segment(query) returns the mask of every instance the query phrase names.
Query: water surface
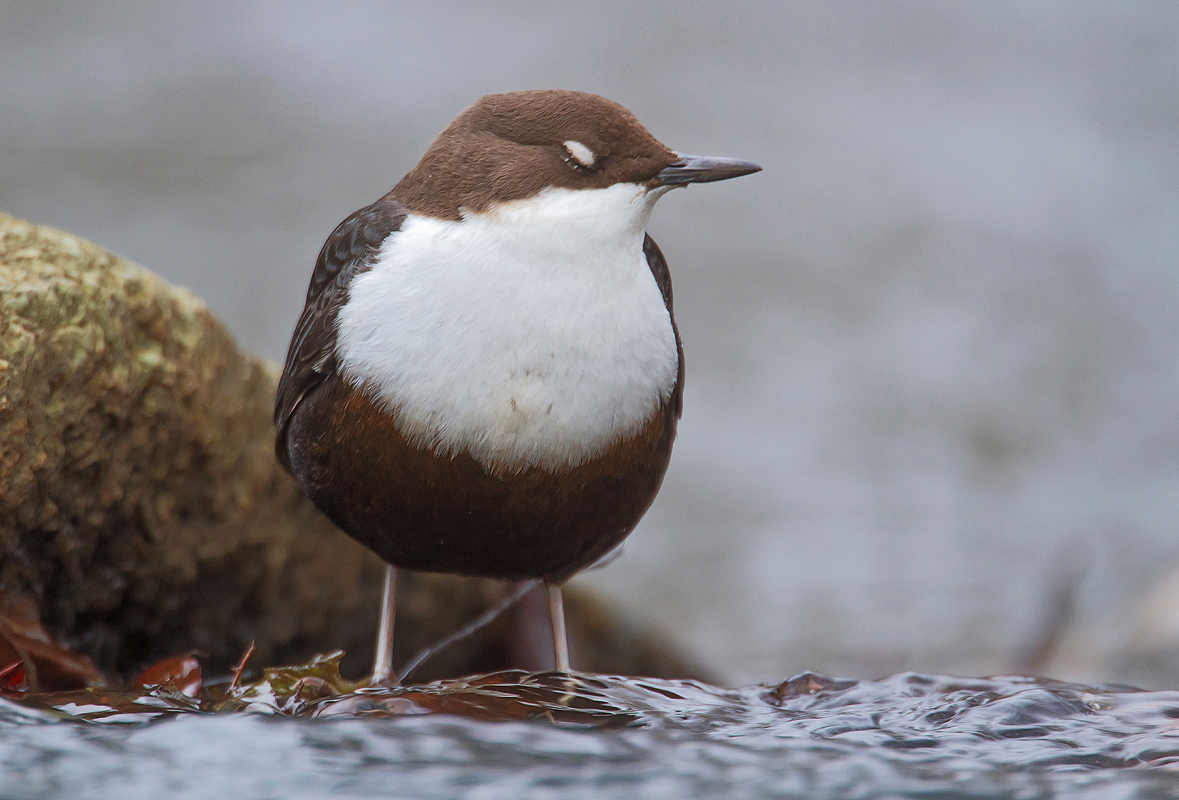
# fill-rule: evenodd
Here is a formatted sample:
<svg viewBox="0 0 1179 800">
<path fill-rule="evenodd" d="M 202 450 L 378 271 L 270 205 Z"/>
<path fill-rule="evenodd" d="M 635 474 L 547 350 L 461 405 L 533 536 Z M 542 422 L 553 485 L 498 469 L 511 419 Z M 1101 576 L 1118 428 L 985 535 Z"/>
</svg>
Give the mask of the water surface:
<svg viewBox="0 0 1179 800">
<path fill-rule="evenodd" d="M 114 713 L 101 692 L 80 693 L 0 705 L 0 794 L 6 796 L 157 798 L 249 797 L 578 798 L 1033 798 L 1175 797 L 1179 792 L 1179 692 L 1146 692 L 1120 687 L 1093 687 L 1027 678 L 962 679 L 906 672 L 876 681 L 841 681 L 807 672 L 782 684 L 722 689 L 696 682 L 508 672 L 397 690 L 367 690 L 337 695 L 321 686 L 281 696 L 267 692 L 264 683 L 211 704 L 156 692 Z"/>
</svg>

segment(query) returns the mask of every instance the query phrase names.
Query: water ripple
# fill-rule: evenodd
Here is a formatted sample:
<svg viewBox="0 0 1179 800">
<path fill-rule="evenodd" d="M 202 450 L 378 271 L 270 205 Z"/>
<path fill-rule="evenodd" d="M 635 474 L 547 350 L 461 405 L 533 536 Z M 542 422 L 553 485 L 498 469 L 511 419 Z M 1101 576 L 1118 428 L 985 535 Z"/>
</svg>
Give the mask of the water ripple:
<svg viewBox="0 0 1179 800">
<path fill-rule="evenodd" d="M 213 713 L 181 703 L 151 724 L 111 724 L 138 718 L 106 714 L 73 698 L 74 715 L 4 702 L 0 708 L 0 795 L 47 797 L 197 797 L 646 798 L 728 797 L 833 798 L 1157 798 L 1178 796 L 1179 693 L 1092 687 L 1020 677 L 964 679 L 906 673 L 875 681 L 840 681 L 807 672 L 780 685 L 722 689 L 695 682 L 508 672 L 394 690 L 368 690 L 305 702 L 264 704 L 254 697 L 240 707 L 268 713 Z"/>
</svg>

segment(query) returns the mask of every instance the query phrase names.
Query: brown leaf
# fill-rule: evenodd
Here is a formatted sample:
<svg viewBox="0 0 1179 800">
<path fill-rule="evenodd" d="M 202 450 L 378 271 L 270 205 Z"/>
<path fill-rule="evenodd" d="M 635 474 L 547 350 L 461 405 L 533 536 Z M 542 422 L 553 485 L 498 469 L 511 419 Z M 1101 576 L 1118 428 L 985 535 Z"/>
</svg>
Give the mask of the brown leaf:
<svg viewBox="0 0 1179 800">
<path fill-rule="evenodd" d="M 0 670 L 0 693 L 21 693 L 27 690 L 26 673 L 22 661 L 16 659 Z"/>
<path fill-rule="evenodd" d="M 72 653 L 52 640 L 41 624 L 35 605 L 26 598 L 0 590 L 0 677 L 0 689 L 7 691 L 59 691 L 101 685 L 106 681 L 87 657 Z"/>
<path fill-rule="evenodd" d="M 202 689 L 202 677 L 199 663 L 192 653 L 162 660 L 145 668 L 135 680 L 134 684 L 148 688 L 160 688 L 174 691 L 192 698 L 198 697 Z"/>
</svg>

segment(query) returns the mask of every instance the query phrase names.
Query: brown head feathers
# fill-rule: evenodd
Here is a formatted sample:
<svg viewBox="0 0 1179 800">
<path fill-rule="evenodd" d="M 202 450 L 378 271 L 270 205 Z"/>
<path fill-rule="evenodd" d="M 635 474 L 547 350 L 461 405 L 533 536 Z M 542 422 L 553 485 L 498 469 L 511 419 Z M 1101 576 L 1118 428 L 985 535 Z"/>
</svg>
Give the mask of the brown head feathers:
<svg viewBox="0 0 1179 800">
<path fill-rule="evenodd" d="M 411 212 L 446 219 L 459 220 L 462 210 L 479 213 L 499 203 L 531 197 L 548 187 L 579 189 L 602 188 L 621 182 L 646 183 L 678 159 L 676 154 L 653 137 L 630 112 L 618 104 L 597 95 L 565 90 L 534 90 L 484 96 L 464 111 L 437 137 L 415 167 L 396 186 L 391 194 Z"/>
</svg>

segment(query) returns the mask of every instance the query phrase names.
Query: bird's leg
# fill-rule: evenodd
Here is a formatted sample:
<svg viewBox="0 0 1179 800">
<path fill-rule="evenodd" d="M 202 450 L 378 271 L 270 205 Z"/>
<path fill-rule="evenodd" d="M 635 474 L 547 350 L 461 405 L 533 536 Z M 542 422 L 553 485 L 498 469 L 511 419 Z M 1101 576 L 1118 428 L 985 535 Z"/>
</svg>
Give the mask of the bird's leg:
<svg viewBox="0 0 1179 800">
<path fill-rule="evenodd" d="M 393 650 L 393 640 L 397 576 L 397 568 L 387 564 L 385 576 L 378 635 L 373 671 L 370 686 L 396 686 L 401 684 L 392 668 Z"/>
<path fill-rule="evenodd" d="M 555 669 L 560 672 L 569 673 L 570 669 L 566 628 L 561 585 L 545 579 L 546 585 L 554 651 Z"/>
</svg>

